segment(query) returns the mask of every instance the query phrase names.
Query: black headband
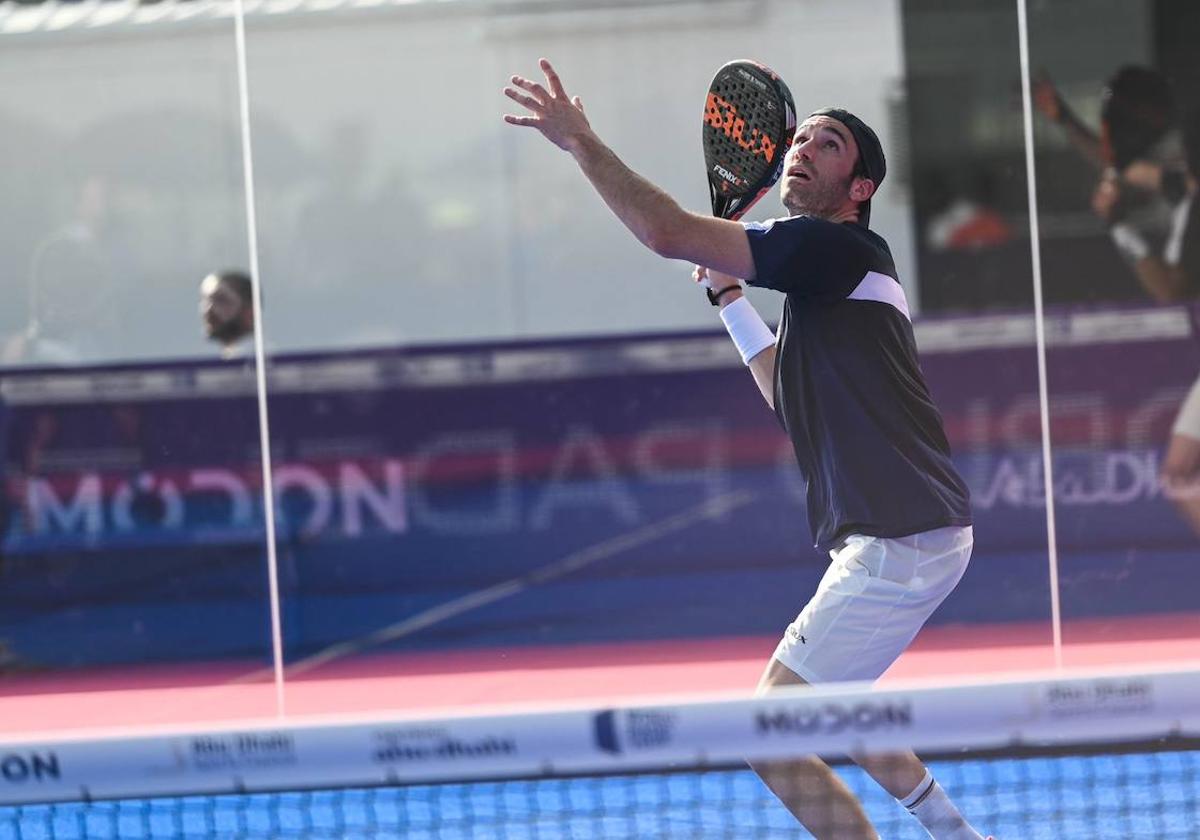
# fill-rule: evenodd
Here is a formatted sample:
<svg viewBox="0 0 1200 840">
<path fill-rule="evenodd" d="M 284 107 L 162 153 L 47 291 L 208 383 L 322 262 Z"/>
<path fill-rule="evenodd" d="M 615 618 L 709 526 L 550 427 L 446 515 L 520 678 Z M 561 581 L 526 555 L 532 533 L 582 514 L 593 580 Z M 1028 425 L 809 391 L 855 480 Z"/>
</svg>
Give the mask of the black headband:
<svg viewBox="0 0 1200 840">
<path fill-rule="evenodd" d="M 851 133 L 855 140 L 863 171 L 874 184 L 876 192 L 886 174 L 886 161 L 881 144 L 875 132 L 864 122 L 852 113 L 843 109 L 830 107 L 816 110 L 808 116 L 826 116 L 841 122 Z M 869 223 L 871 200 L 860 203 L 860 223 L 867 227 Z"/>
</svg>

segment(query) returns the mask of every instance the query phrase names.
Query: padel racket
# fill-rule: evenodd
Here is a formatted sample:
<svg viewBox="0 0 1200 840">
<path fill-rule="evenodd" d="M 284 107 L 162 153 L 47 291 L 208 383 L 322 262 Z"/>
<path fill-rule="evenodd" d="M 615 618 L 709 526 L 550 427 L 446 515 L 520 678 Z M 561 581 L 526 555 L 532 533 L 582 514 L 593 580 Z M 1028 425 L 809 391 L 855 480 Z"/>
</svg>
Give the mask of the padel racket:
<svg viewBox="0 0 1200 840">
<path fill-rule="evenodd" d="M 713 216 L 737 220 L 777 182 L 783 171 L 784 159 L 796 129 L 796 114 L 792 95 L 780 77 L 766 66 L 751 60 L 736 60 L 721 66 L 710 84 L 705 105 L 703 128 L 703 143 Z"/>
</svg>

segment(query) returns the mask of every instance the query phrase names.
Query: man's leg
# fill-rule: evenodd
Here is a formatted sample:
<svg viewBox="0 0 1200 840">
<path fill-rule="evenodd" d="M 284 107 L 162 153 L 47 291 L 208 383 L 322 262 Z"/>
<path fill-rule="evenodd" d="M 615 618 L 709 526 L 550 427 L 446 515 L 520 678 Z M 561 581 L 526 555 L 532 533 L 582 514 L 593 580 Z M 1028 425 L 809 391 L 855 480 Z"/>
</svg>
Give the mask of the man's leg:
<svg viewBox="0 0 1200 840">
<path fill-rule="evenodd" d="M 875 680 L 897 659 L 934 610 L 956 585 L 967 565 L 973 541 L 971 529 L 951 527 L 888 540 L 851 534 L 840 547 L 830 552 L 831 562 L 815 594 L 784 634 L 758 686 L 761 694 L 778 687 L 848 680 Z M 939 840 L 977 840 L 980 836 L 967 824 L 912 751 L 853 758 Z M 796 806 L 776 786 L 783 786 L 786 766 L 766 782 L 795 814 Z"/>
<path fill-rule="evenodd" d="M 878 836 L 860 803 L 838 775 L 816 755 L 785 760 L 753 761 L 749 764 L 767 786 L 801 824 L 819 840 L 834 838 L 838 840 L 878 840 Z M 772 659 L 759 682 L 757 694 L 761 695 L 781 686 L 801 684 L 803 680 L 776 660 Z"/>
<path fill-rule="evenodd" d="M 807 757 L 795 761 L 751 763 L 752 768 L 797 819 L 817 837 L 877 837 L 859 802 L 830 767 L 817 757 Z M 854 761 L 882 787 L 920 820 L 932 837 L 942 840 L 981 840 L 981 835 L 968 824 L 917 756 L 910 750 L 883 754 L 850 756 Z M 783 686 L 808 685 L 807 681 L 773 658 L 759 682 L 757 693 L 761 695 Z M 819 833 L 808 820 L 813 820 L 819 827 L 834 826 L 832 833 Z M 844 823 L 832 823 L 836 815 Z M 861 814 L 861 822 L 851 820 Z"/>
</svg>

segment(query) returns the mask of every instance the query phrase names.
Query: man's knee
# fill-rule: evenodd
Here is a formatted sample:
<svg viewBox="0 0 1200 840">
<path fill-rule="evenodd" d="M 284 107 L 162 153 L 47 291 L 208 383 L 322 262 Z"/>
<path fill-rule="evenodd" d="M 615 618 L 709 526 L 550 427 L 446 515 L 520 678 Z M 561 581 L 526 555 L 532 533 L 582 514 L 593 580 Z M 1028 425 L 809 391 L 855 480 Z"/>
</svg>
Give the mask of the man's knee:
<svg viewBox="0 0 1200 840">
<path fill-rule="evenodd" d="M 803 685 L 808 685 L 809 683 L 777 659 L 772 657 L 763 673 L 755 690 L 755 697 L 762 697 L 778 689 Z"/>
</svg>

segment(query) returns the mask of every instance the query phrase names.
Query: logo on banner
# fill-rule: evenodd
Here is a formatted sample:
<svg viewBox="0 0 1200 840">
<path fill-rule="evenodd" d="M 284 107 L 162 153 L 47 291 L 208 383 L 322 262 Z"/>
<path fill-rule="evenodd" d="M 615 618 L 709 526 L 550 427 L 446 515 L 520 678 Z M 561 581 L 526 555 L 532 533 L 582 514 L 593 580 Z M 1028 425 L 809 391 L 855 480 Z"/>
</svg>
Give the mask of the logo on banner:
<svg viewBox="0 0 1200 840">
<path fill-rule="evenodd" d="M 1051 684 L 1046 687 L 1044 697 L 1046 711 L 1051 718 L 1098 716 L 1148 711 L 1154 707 L 1153 685 L 1149 680 L 1137 679 L 1104 679 L 1087 683 Z"/>
<path fill-rule="evenodd" d="M 515 755 L 518 751 L 515 739 L 509 736 L 488 735 L 462 738 L 454 736 L 446 729 L 438 727 L 415 728 L 380 730 L 373 733 L 372 739 L 374 743 L 372 757 L 375 762 L 388 764 L 433 761 L 467 761 Z"/>
<path fill-rule="evenodd" d="M 53 752 L 31 752 L 27 753 L 0 753 L 0 781 L 6 784 L 14 784 L 36 783 L 61 779 L 61 769 L 58 755 Z"/>
<path fill-rule="evenodd" d="M 907 728 L 913 724 L 913 714 L 910 702 L 864 701 L 847 705 L 836 703 L 826 703 L 814 706 L 791 706 L 769 711 L 758 711 L 755 715 L 755 731 L 761 735 L 783 734 L 788 735 L 834 735 L 846 732 L 874 732 Z"/>
<path fill-rule="evenodd" d="M 199 468 L 181 470 L 172 478 L 145 471 L 130 479 L 92 471 L 43 477 L 29 475 L 23 485 L 21 538 L 48 541 L 55 545 L 69 545 L 81 541 L 89 544 L 112 537 L 204 531 L 209 538 L 226 533 L 229 538 L 244 538 L 246 532 L 261 527 L 260 501 L 255 492 L 256 475 L 246 470 Z M 275 493 L 280 502 L 282 526 L 296 535 L 355 538 L 374 531 L 396 534 L 408 532 L 407 485 L 403 462 L 392 457 L 371 460 L 280 464 L 275 471 Z"/>
<path fill-rule="evenodd" d="M 611 754 L 619 754 L 627 750 L 649 749 L 665 746 L 672 742 L 677 726 L 677 716 L 672 712 L 657 710 L 631 710 L 623 711 L 607 710 L 594 715 L 593 726 L 595 742 L 598 748 Z"/>
<path fill-rule="evenodd" d="M 285 733 L 269 732 L 254 733 L 240 733 L 229 735 L 208 735 L 194 736 L 176 744 L 175 757 L 179 768 L 186 767 L 200 771 L 231 770 L 286 766 L 296 764 L 296 752 L 293 736 Z"/>
</svg>

